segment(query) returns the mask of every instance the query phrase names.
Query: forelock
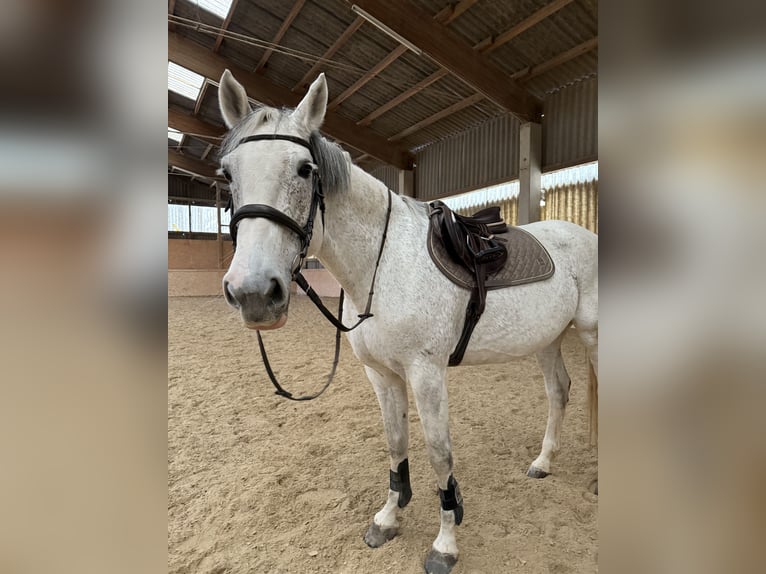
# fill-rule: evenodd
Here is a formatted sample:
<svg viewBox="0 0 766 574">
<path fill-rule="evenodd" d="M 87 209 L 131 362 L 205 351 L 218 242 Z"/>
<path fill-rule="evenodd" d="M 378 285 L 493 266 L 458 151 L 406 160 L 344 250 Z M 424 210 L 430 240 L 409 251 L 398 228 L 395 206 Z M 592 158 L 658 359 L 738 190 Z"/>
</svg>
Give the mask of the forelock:
<svg viewBox="0 0 766 574">
<path fill-rule="evenodd" d="M 289 116 L 292 110 L 286 109 L 278 109 L 266 106 L 258 106 L 229 131 L 222 140 L 220 156 L 223 157 L 232 152 L 237 146 L 242 138 L 252 134 L 257 130 L 267 124 L 273 124 L 274 133 L 276 133 L 283 120 Z"/>
</svg>

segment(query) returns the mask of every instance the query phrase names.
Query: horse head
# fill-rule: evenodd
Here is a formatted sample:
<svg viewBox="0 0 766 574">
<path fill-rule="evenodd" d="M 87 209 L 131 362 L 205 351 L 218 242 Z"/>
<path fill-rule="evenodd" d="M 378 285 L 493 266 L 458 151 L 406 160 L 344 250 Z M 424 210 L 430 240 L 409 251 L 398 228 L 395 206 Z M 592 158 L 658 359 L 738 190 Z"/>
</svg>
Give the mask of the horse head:
<svg viewBox="0 0 766 574">
<path fill-rule="evenodd" d="M 323 210 L 323 202 L 316 148 L 320 139 L 318 132 L 325 115 L 328 93 L 324 73 L 313 82 L 304 98 L 294 110 L 281 110 L 265 107 L 252 108 L 243 87 L 227 69 L 222 75 L 219 91 L 220 110 L 229 132 L 223 142 L 221 150 L 221 172 L 230 183 L 233 216 L 230 228 L 236 249 L 229 268 L 223 279 L 223 290 L 226 301 L 240 311 L 243 322 L 247 327 L 260 330 L 278 328 L 286 323 L 292 276 L 304 257 L 315 253 L 321 243 L 321 232 L 312 240 L 313 219 L 319 206 Z M 320 217 L 316 217 L 318 227 L 322 225 Z"/>
</svg>

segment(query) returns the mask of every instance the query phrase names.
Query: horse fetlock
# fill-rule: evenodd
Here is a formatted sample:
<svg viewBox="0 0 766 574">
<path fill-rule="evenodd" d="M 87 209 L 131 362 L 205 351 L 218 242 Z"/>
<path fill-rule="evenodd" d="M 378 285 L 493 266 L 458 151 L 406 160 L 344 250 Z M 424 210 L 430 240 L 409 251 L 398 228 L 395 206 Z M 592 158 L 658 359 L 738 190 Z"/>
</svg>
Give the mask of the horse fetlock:
<svg viewBox="0 0 766 574">
<path fill-rule="evenodd" d="M 393 491 L 398 493 L 398 507 L 403 508 L 411 501 L 412 494 L 409 471 L 408 460 L 406 457 L 398 466 L 396 472 L 390 470 L 390 489 Z"/>
<path fill-rule="evenodd" d="M 374 521 L 367 530 L 363 538 L 365 543 L 372 548 L 378 548 L 396 536 L 398 532 L 398 527 L 380 527 Z"/>
<path fill-rule="evenodd" d="M 463 518 L 463 501 L 458 484 L 453 475 L 450 475 L 448 481 L 447 490 L 438 489 L 441 502 L 441 508 L 446 511 L 453 510 L 454 512 L 455 524 L 460 525 Z"/>
<path fill-rule="evenodd" d="M 432 548 L 427 557 L 424 566 L 426 574 L 449 574 L 449 573 L 457 562 L 457 556 L 452 554 L 442 553 L 437 550 Z"/>
</svg>

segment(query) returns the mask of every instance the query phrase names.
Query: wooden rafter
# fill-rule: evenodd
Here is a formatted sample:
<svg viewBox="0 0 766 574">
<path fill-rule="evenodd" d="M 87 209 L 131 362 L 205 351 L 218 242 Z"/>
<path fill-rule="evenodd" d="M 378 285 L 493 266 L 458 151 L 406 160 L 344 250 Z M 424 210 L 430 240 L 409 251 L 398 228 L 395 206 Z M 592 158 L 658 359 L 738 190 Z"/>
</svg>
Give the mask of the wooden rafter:
<svg viewBox="0 0 766 574">
<path fill-rule="evenodd" d="M 523 20 L 507 31 L 495 38 L 490 36 L 473 46 L 474 50 L 480 53 L 488 53 L 493 51 L 573 1 L 574 0 L 556 0 L 542 8 Z M 419 84 L 370 114 L 358 122 L 358 125 L 368 125 L 375 119 L 384 113 L 390 110 L 421 90 L 431 83 L 447 74 L 447 70 L 440 70 Z M 463 0 L 455 4 L 448 5 L 433 18 L 443 25 L 447 25 L 475 4 L 477 0 Z"/>
<path fill-rule="evenodd" d="M 221 30 L 217 36 L 216 39 L 213 50 L 214 53 L 218 53 L 221 47 L 222 43 L 224 39 L 224 34 L 230 24 L 235 10 L 239 1 L 240 0 L 233 0 L 231 4 L 227 15 L 222 25 Z"/>
<path fill-rule="evenodd" d="M 207 157 L 214 146 L 213 144 L 208 144 L 200 159 L 204 161 Z"/>
<path fill-rule="evenodd" d="M 434 61 L 477 91 L 504 109 L 514 114 L 523 121 L 528 121 L 537 117 L 539 102 L 518 84 L 512 80 L 490 60 L 476 52 L 472 48 L 461 36 L 435 21 L 430 15 L 408 0 L 400 0 L 394 4 L 385 0 L 355 0 L 356 4 L 410 42 L 417 46 Z"/>
<path fill-rule="evenodd" d="M 482 46 L 479 51 L 483 53 L 490 53 L 513 39 L 559 10 L 571 3 L 574 0 L 556 0 L 538 10 L 505 32 L 499 35 L 494 39 L 490 37 L 481 42 Z"/>
<path fill-rule="evenodd" d="M 355 93 L 392 63 L 400 56 L 409 49 L 405 46 L 400 44 L 382 60 L 377 64 L 371 68 L 356 82 L 339 95 L 328 104 L 328 110 L 334 109 L 349 97 Z"/>
<path fill-rule="evenodd" d="M 280 27 L 277 33 L 274 37 L 272 41 L 273 44 L 278 44 L 291 25 L 294 20 L 297 16 L 305 3 L 305 0 L 296 0 L 292 8 Z M 261 59 L 253 71 L 256 72 L 263 68 L 274 51 L 271 49 L 267 49 L 261 58 Z"/>
<path fill-rule="evenodd" d="M 168 16 L 174 15 L 174 11 L 176 0 L 169 0 L 168 3 Z M 169 29 L 171 30 L 175 30 L 175 25 L 171 23 L 169 23 Z"/>
<path fill-rule="evenodd" d="M 384 105 L 377 109 L 361 120 L 357 122 L 357 125 L 364 126 L 368 125 L 377 118 L 385 113 L 421 91 L 433 83 L 446 76 L 449 72 L 444 69 L 440 69 Z"/>
<path fill-rule="evenodd" d="M 262 76 L 253 74 L 235 66 L 229 61 L 198 44 L 175 33 L 168 33 L 169 59 L 205 77 L 218 80 L 226 68 L 230 69 L 240 83 L 242 83 L 250 97 L 267 105 L 278 106 L 296 106 L 299 102 L 302 96 L 269 81 Z M 326 115 L 322 129 L 324 133 L 361 151 L 368 153 L 379 160 L 402 169 L 411 169 L 414 158 L 405 147 L 389 143 L 386 139 L 368 129 L 361 129 L 355 123 L 329 111 Z"/>
<path fill-rule="evenodd" d="M 305 88 L 308 82 L 313 80 L 322 66 L 324 62 L 332 58 L 337 51 L 343 46 L 365 21 L 362 17 L 357 17 L 326 51 L 322 56 L 320 60 L 318 60 L 292 89 L 293 92 L 301 90 Z"/>
<path fill-rule="evenodd" d="M 482 94 L 475 94 L 442 110 L 426 118 L 393 136 L 389 138 L 389 141 L 397 141 L 456 112 L 471 106 L 485 98 Z"/>
<path fill-rule="evenodd" d="M 202 85 L 197 98 L 194 109 L 193 114 L 196 116 L 199 112 L 209 84 L 209 79 L 205 78 Z"/>
<path fill-rule="evenodd" d="M 520 82 L 525 82 L 577 57 L 578 57 L 598 47 L 598 37 L 596 36 L 542 63 L 534 66 L 528 67 L 513 74 L 512 77 Z"/>
<path fill-rule="evenodd" d="M 187 156 L 175 150 L 168 149 L 168 164 L 177 168 L 199 176 L 211 179 L 222 179 L 216 173 L 217 168 L 213 165 L 193 157 Z"/>
<path fill-rule="evenodd" d="M 456 4 L 451 4 L 447 6 L 434 16 L 434 19 L 444 25 L 446 25 L 450 23 L 479 1 L 477 0 L 462 0 Z"/>
<path fill-rule="evenodd" d="M 219 140 L 225 134 L 225 128 L 213 125 L 193 116 L 172 109 L 168 109 L 168 126 L 177 130 L 182 133 L 193 135 L 197 138 Z"/>
</svg>

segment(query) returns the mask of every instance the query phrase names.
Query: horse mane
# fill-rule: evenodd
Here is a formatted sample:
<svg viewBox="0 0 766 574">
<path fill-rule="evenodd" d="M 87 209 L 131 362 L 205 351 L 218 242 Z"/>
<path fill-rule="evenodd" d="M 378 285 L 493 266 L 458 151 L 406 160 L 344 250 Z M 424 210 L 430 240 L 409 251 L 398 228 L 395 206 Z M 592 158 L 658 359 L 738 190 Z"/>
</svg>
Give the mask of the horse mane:
<svg viewBox="0 0 766 574">
<path fill-rule="evenodd" d="M 324 187 L 328 191 L 342 193 L 348 189 L 350 181 L 350 157 L 338 144 L 327 139 L 317 131 L 312 131 L 310 141 L 318 164 L 319 174 Z"/>
<path fill-rule="evenodd" d="M 317 131 L 310 133 L 309 142 L 313 149 L 319 172 L 325 191 L 342 193 L 348 188 L 350 181 L 350 156 L 336 143 L 327 139 Z M 253 111 L 228 131 L 221 143 L 220 157 L 224 157 L 236 148 L 240 140 L 250 134 L 261 124 L 276 120 L 274 134 L 279 133 L 279 127 L 283 119 L 287 118 L 293 110 L 289 108 L 278 109 L 262 105 L 254 108 Z"/>
</svg>

